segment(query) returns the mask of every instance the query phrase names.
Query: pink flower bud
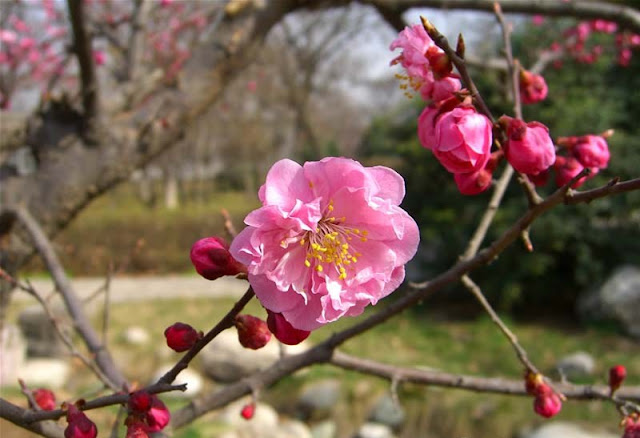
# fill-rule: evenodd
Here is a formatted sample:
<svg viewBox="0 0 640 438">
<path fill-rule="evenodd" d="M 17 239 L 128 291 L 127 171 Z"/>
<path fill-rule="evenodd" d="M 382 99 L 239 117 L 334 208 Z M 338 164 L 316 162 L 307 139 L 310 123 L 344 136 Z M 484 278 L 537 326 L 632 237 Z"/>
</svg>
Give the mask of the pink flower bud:
<svg viewBox="0 0 640 438">
<path fill-rule="evenodd" d="M 606 168 L 610 158 L 610 154 L 607 142 L 603 137 L 595 135 L 586 135 L 579 138 L 572 150 L 573 154 L 578 160 L 583 167 L 595 168 Z"/>
<path fill-rule="evenodd" d="M 549 168 L 554 162 L 556 158 L 555 149 L 554 145 L 549 135 L 548 128 L 539 122 L 532 122 L 526 123 L 521 120 L 504 116 L 499 119 L 501 124 L 506 124 L 507 140 L 504 146 L 505 156 L 509 163 L 518 171 L 522 173 L 535 175 Z"/>
<path fill-rule="evenodd" d="M 44 388 L 40 388 L 33 391 L 32 395 L 37 405 L 43 410 L 48 411 L 55 410 L 57 406 L 56 401 L 55 394 L 51 391 Z"/>
<path fill-rule="evenodd" d="M 207 237 L 199 240 L 193 244 L 190 253 L 191 260 L 197 272 L 206 279 L 213 280 L 225 275 L 236 275 L 240 273 L 246 272 L 246 267 L 234 259 L 228 251 L 229 246 L 222 238 L 216 237 Z"/>
<path fill-rule="evenodd" d="M 473 107 L 456 107 L 451 111 L 444 113 L 438 117 L 435 123 L 435 142 L 432 148 L 433 153 L 443 166 L 451 173 L 468 173 L 477 171 L 483 168 L 489 159 L 492 141 L 491 122 L 486 116 L 479 114 Z"/>
<path fill-rule="evenodd" d="M 249 315 L 238 315 L 235 319 L 235 325 L 237 329 L 240 344 L 244 347 L 256 350 L 265 346 L 271 338 L 271 333 L 266 323 L 259 318 Z"/>
<path fill-rule="evenodd" d="M 66 418 L 68 424 L 64 431 L 65 438 L 95 438 L 97 435 L 97 427 L 83 412 L 78 409 L 76 405 L 68 405 L 68 409 Z"/>
<path fill-rule="evenodd" d="M 640 438 L 640 419 L 637 414 L 631 414 L 623 419 L 623 424 L 625 428 L 622 438 Z"/>
<path fill-rule="evenodd" d="M 127 423 L 126 438 L 148 438 L 149 436 L 147 433 L 147 425 L 143 422 L 139 420 Z"/>
<path fill-rule="evenodd" d="M 289 345 L 296 345 L 302 342 L 309 336 L 310 332 L 303 330 L 299 330 L 293 327 L 284 317 L 281 313 L 274 313 L 270 311 L 266 311 L 268 312 L 267 324 L 269 329 L 280 342 Z"/>
<path fill-rule="evenodd" d="M 151 407 L 146 415 L 146 420 L 148 427 L 146 428 L 147 432 L 157 432 L 165 428 L 168 424 L 171 418 L 170 412 L 164 403 L 155 395 L 151 395 Z"/>
<path fill-rule="evenodd" d="M 177 352 L 183 352 L 188 350 L 201 338 L 201 334 L 197 332 L 194 328 L 187 324 L 177 322 L 166 329 L 164 333 L 167 344 L 170 348 Z"/>
<path fill-rule="evenodd" d="M 139 390 L 131 393 L 129 397 L 128 403 L 128 407 L 131 412 L 136 413 L 146 413 L 150 409 L 152 401 L 152 397 L 148 392 L 143 390 Z"/>
<path fill-rule="evenodd" d="M 444 51 L 435 45 L 428 47 L 425 55 L 428 60 L 435 79 L 441 79 L 446 77 L 450 75 L 452 71 L 453 66 L 451 61 Z"/>
<path fill-rule="evenodd" d="M 242 409 L 240 413 L 242 417 L 246 420 L 248 420 L 252 419 L 255 413 L 255 405 L 254 403 L 250 403 L 245 405 Z"/>
<path fill-rule="evenodd" d="M 609 386 L 612 394 L 619 388 L 626 377 L 627 373 L 626 368 L 622 365 L 617 365 L 610 368 L 609 373 Z"/>
<path fill-rule="evenodd" d="M 532 104 L 537 103 L 545 99 L 548 93 L 548 87 L 545 80 L 541 75 L 522 70 L 520 74 L 520 93 L 522 104 Z"/>
<path fill-rule="evenodd" d="M 100 50 L 94 50 L 93 52 L 93 56 L 95 64 L 99 66 L 104 65 L 104 64 L 106 60 L 106 56 L 104 52 Z"/>
<path fill-rule="evenodd" d="M 476 172 L 468 173 L 458 173 L 454 174 L 454 179 L 461 194 L 466 195 L 475 195 L 483 192 L 490 187 L 492 180 L 492 173 L 485 168 Z"/>
<path fill-rule="evenodd" d="M 537 387 L 537 393 L 534 400 L 534 411 L 538 414 L 546 418 L 552 417 L 559 413 L 562 407 L 562 401 L 559 395 L 554 392 L 549 386 L 543 383 Z"/>
<path fill-rule="evenodd" d="M 431 150 L 435 143 L 435 120 L 439 113 L 439 109 L 434 105 L 430 105 L 422 111 L 418 119 L 418 137 L 421 144 L 424 148 Z"/>
<path fill-rule="evenodd" d="M 554 168 L 556 173 L 556 183 L 558 187 L 562 187 L 577 175 L 584 170 L 584 167 L 580 164 L 578 160 L 573 157 L 558 156 L 554 164 Z M 587 177 L 586 176 L 581 178 L 572 185 L 572 188 L 576 188 L 582 185 L 586 181 Z"/>
<path fill-rule="evenodd" d="M 436 102 L 444 100 L 451 97 L 462 88 L 460 80 L 451 76 L 447 76 L 437 80 L 433 78 L 433 74 L 429 72 L 426 79 L 420 89 L 420 93 L 423 99 L 427 101 L 432 100 Z"/>
</svg>

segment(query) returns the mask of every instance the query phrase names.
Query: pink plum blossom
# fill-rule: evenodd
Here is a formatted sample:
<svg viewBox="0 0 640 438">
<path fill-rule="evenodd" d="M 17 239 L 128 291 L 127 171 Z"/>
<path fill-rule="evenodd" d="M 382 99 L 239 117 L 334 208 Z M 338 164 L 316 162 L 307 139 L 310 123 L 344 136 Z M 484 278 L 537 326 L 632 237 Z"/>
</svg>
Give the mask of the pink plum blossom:
<svg viewBox="0 0 640 438">
<path fill-rule="evenodd" d="M 426 100 L 440 101 L 449 98 L 462 88 L 460 80 L 451 76 L 442 77 L 444 78 L 435 80 L 432 72 L 428 72 L 426 79 L 420 88 L 420 93 L 423 99 Z"/>
<path fill-rule="evenodd" d="M 610 158 L 610 154 L 607 142 L 602 136 L 592 135 L 584 135 L 586 136 L 579 137 L 575 145 L 572 149 L 572 153 L 584 167 L 594 168 L 606 168 Z"/>
<path fill-rule="evenodd" d="M 249 281 L 262 305 L 274 314 L 280 314 L 296 330 L 310 331 L 344 316 L 358 316 L 368 304 L 374 304 L 395 290 L 405 278 L 405 265 L 415 254 L 419 239 L 417 224 L 399 205 L 405 195 L 404 180 L 394 171 L 383 166 L 365 167 L 352 159 L 329 157 L 317 162 L 307 162 L 302 166 L 288 159 L 281 160 L 274 164 L 259 192 L 262 207 L 250 213 L 245 219 L 246 228 L 232 241 L 230 252 L 235 259 L 247 266 Z"/>
<path fill-rule="evenodd" d="M 548 87 L 543 76 L 523 70 L 522 69 L 520 76 L 520 93 L 522 104 L 532 104 L 537 103 L 545 99 L 548 93 Z"/>
<path fill-rule="evenodd" d="M 390 45 L 390 50 L 394 50 L 398 48 L 402 49 L 402 53 L 391 62 L 392 65 L 399 63 L 405 68 L 409 76 L 423 78 L 426 74 L 430 63 L 426 57 L 427 50 L 435 44 L 421 24 L 417 24 L 410 27 L 407 26 Z"/>
<path fill-rule="evenodd" d="M 280 342 L 289 345 L 296 345 L 307 339 L 311 331 L 299 330 L 295 328 L 286 320 L 282 314 L 268 311 L 267 325 L 269 329 Z"/>
<path fill-rule="evenodd" d="M 418 118 L 418 123 L 417 127 L 418 131 L 418 137 L 422 146 L 430 151 L 435 143 L 435 120 L 439 114 L 439 110 L 435 105 L 430 105 L 423 110 Z"/>
<path fill-rule="evenodd" d="M 576 158 L 570 157 L 558 156 L 554 164 L 554 168 L 556 173 L 556 182 L 557 186 L 562 187 L 567 183 L 585 169 Z M 586 181 L 587 177 L 586 176 L 579 179 L 574 183 L 572 184 L 572 188 L 576 188 L 582 185 Z"/>
<path fill-rule="evenodd" d="M 538 122 L 532 122 L 526 123 L 521 120 L 504 116 L 500 118 L 500 123 L 506 125 L 507 136 L 507 140 L 504 146 L 505 156 L 508 162 L 519 172 L 527 174 L 535 175 L 547 169 L 554 163 L 556 158 L 555 147 L 549 135 L 548 128 L 544 125 Z"/>
<path fill-rule="evenodd" d="M 447 170 L 452 173 L 468 173 L 477 171 L 483 168 L 489 159 L 492 142 L 492 123 L 486 116 L 478 113 L 473 107 L 457 107 L 452 110 L 444 113 L 438 117 L 435 123 L 434 135 L 435 139 L 432 148 L 434 155 Z"/>
</svg>

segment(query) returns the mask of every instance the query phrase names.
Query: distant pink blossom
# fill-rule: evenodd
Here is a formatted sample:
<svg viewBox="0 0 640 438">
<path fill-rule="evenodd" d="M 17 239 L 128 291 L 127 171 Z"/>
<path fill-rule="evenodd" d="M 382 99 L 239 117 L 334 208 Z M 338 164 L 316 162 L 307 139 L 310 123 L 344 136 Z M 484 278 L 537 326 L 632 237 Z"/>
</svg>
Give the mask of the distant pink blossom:
<svg viewBox="0 0 640 438">
<path fill-rule="evenodd" d="M 477 171 L 483 168 L 489 159 L 492 142 L 492 123 L 486 116 L 478 113 L 473 107 L 457 107 L 452 110 L 444 113 L 435 120 L 434 141 L 431 149 L 434 155 L 447 170 L 452 173 L 468 173 Z"/>
<path fill-rule="evenodd" d="M 532 16 L 531 21 L 534 26 L 539 26 L 543 24 L 545 20 L 545 18 L 543 15 L 537 14 Z"/>
<path fill-rule="evenodd" d="M 104 65 L 106 61 L 106 56 L 104 52 L 105 51 L 98 50 L 94 50 L 93 52 L 93 56 L 95 64 L 99 66 Z"/>
<path fill-rule="evenodd" d="M 504 146 L 504 150 L 506 159 L 518 172 L 535 175 L 544 171 L 552 165 L 556 158 L 555 147 L 549 135 L 548 128 L 539 122 L 532 122 L 526 123 L 521 120 L 503 116 L 500 120 L 501 124 L 506 125 L 507 140 Z"/>
<path fill-rule="evenodd" d="M 523 70 L 520 72 L 520 96 L 523 104 L 532 104 L 537 103 L 545 99 L 548 93 L 548 87 L 543 76 Z"/>
<path fill-rule="evenodd" d="M 602 136 L 592 135 L 584 135 L 586 136 L 579 137 L 572 149 L 572 153 L 584 167 L 595 168 L 606 168 L 610 158 L 610 153 L 607 142 Z"/>
<path fill-rule="evenodd" d="M 286 158 L 274 164 L 259 192 L 262 207 L 250 213 L 244 220 L 248 226 L 233 240 L 230 251 L 234 258 L 247 266 L 249 281 L 262 305 L 273 313 L 280 314 L 296 330 L 310 331 L 344 316 L 359 315 L 367 305 L 374 304 L 395 290 L 403 281 L 405 274 L 404 266 L 415 254 L 419 239 L 417 223 L 399 206 L 405 194 L 403 178 L 394 171 L 383 166 L 365 167 L 352 159 L 329 157 L 317 162 L 307 162 L 302 166 Z"/>
<path fill-rule="evenodd" d="M 401 49 L 402 53 L 391 62 L 392 65 L 399 63 L 405 68 L 409 76 L 423 78 L 426 74 L 430 65 L 426 55 L 427 50 L 435 44 L 421 24 L 417 24 L 410 27 L 407 26 L 390 45 L 390 50 Z"/>
<path fill-rule="evenodd" d="M 0 29 L 0 42 L 11 44 L 16 42 L 18 38 L 16 33 L 10 30 L 2 29 Z"/>
</svg>

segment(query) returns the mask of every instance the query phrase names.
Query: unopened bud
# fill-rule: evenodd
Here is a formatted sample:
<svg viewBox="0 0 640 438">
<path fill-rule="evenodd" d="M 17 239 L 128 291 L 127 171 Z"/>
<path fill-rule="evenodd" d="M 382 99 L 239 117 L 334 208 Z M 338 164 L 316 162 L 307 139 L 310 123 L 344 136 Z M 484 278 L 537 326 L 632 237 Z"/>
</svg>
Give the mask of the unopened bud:
<svg viewBox="0 0 640 438">
<path fill-rule="evenodd" d="M 128 406 L 130 411 L 134 413 L 146 413 L 150 409 L 152 401 L 151 396 L 148 392 L 143 390 L 139 390 L 134 392 L 130 394 L 128 402 Z"/>
<path fill-rule="evenodd" d="M 170 348 L 177 352 L 183 352 L 189 350 L 201 337 L 201 333 L 197 332 L 194 328 L 187 324 L 179 322 L 178 321 L 164 331 L 167 344 Z"/>
<path fill-rule="evenodd" d="M 562 401 L 559 395 L 554 392 L 548 385 L 542 384 L 537 389 L 537 393 L 534 400 L 534 411 L 541 416 L 548 418 L 552 417 L 559 413 L 562 407 Z"/>
<path fill-rule="evenodd" d="M 39 388 L 32 392 L 33 397 L 36 403 L 42 410 L 49 411 L 56 409 L 56 401 L 55 394 L 51 391 L 45 388 Z"/>
<path fill-rule="evenodd" d="M 280 342 L 289 345 L 296 345 L 300 343 L 308 337 L 310 333 L 309 331 L 300 330 L 293 327 L 284 317 L 281 313 L 275 313 L 268 311 L 267 325 L 270 330 Z"/>
<path fill-rule="evenodd" d="M 246 420 L 248 420 L 252 419 L 255 413 L 255 408 L 256 408 L 254 403 L 250 403 L 245 405 L 242 409 L 240 413 L 242 417 Z"/>
<path fill-rule="evenodd" d="M 626 377 L 627 373 L 626 368 L 622 365 L 617 365 L 610 368 L 609 373 L 609 386 L 612 394 L 619 388 Z"/>
<path fill-rule="evenodd" d="M 224 239 L 217 237 L 209 237 L 198 240 L 194 243 L 190 252 L 190 258 L 197 272 L 206 279 L 213 280 L 226 275 L 236 275 L 240 273 L 246 273 L 246 267 L 234 259 L 228 250 L 229 246 Z"/>
<path fill-rule="evenodd" d="M 68 405 L 68 408 L 66 418 L 68 424 L 64 431 L 65 438 L 95 438 L 97 435 L 97 426 L 81 411 L 80 411 L 76 405 Z"/>
<path fill-rule="evenodd" d="M 170 412 L 164 403 L 155 395 L 151 395 L 151 406 L 146 415 L 146 422 L 149 427 L 146 428 L 147 432 L 157 432 L 165 428 L 168 424 L 171 418 Z"/>
<path fill-rule="evenodd" d="M 271 338 L 271 333 L 266 323 L 259 318 L 249 315 L 238 315 L 235 319 L 235 325 L 237 329 L 239 341 L 243 347 L 256 350 L 265 346 Z"/>
<path fill-rule="evenodd" d="M 624 427 L 624 432 L 622 438 L 636 438 L 640 437 L 640 418 L 637 413 L 632 413 L 623 419 L 622 424 Z"/>
</svg>

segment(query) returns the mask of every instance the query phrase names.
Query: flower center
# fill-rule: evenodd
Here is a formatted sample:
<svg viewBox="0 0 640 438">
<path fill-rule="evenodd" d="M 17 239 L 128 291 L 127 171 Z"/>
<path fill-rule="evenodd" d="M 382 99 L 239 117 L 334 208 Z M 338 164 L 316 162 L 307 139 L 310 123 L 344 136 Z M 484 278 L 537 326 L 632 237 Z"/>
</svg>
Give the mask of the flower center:
<svg viewBox="0 0 640 438">
<path fill-rule="evenodd" d="M 305 246 L 307 251 L 304 263 L 306 267 L 310 268 L 315 265 L 314 269 L 318 272 L 323 272 L 325 268 L 323 265 L 333 266 L 339 274 L 339 279 L 343 280 L 347 278 L 347 270 L 352 264 L 357 262 L 361 254 L 354 249 L 350 243 L 355 237 L 363 242 L 367 241 L 367 231 L 344 225 L 346 217 L 337 218 L 330 215 L 334 208 L 331 200 L 322 218 L 318 223 L 316 232 L 307 231 L 300 241 L 300 245 Z"/>
</svg>

